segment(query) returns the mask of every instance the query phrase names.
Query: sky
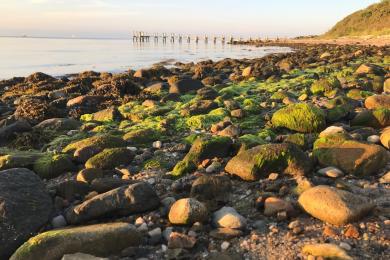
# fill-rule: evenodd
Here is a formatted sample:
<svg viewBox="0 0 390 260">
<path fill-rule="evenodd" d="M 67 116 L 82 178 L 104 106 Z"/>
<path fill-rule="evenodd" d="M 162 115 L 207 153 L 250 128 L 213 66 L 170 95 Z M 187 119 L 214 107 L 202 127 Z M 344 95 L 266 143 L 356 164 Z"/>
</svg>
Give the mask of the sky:
<svg viewBox="0 0 390 260">
<path fill-rule="evenodd" d="M 16 36 L 23 35 L 49 37 L 122 38 L 127 38 L 135 31 L 158 32 L 208 35 L 233 35 L 237 37 L 289 37 L 324 33 L 338 21 L 349 14 L 380 0 L 0 0 L 0 36 Z"/>
</svg>

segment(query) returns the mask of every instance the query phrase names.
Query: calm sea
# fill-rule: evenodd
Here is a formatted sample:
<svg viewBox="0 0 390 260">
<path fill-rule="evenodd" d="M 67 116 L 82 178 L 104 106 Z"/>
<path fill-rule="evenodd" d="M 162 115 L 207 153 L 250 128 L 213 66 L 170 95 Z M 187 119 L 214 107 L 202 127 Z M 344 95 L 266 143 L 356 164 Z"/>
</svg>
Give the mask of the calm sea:
<svg viewBox="0 0 390 260">
<path fill-rule="evenodd" d="M 256 47 L 233 45 L 212 42 L 207 44 L 201 41 L 197 43 L 169 43 L 164 44 L 161 42 L 135 43 L 131 40 L 93 39 L 65 39 L 0 37 L 0 78 L 4 79 L 16 76 L 26 76 L 34 72 L 40 71 L 55 76 L 59 76 L 89 70 L 113 72 L 118 72 L 130 69 L 146 68 L 156 63 L 162 62 L 169 66 L 177 61 L 184 62 L 199 61 L 208 59 L 217 60 L 228 58 L 250 58 L 261 57 L 270 53 L 288 52 L 290 48 L 274 47 Z"/>
</svg>

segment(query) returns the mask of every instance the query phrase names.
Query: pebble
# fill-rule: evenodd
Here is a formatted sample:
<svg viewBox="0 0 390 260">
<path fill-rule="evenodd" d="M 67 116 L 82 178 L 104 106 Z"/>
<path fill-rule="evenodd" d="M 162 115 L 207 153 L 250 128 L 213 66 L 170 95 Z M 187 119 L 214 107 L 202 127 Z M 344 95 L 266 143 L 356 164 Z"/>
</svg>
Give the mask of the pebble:
<svg viewBox="0 0 390 260">
<path fill-rule="evenodd" d="M 138 226 L 139 226 L 145 223 L 145 221 L 142 217 L 138 217 L 135 221 L 135 225 Z"/>
<path fill-rule="evenodd" d="M 161 240 L 162 236 L 162 232 L 161 228 L 157 227 L 159 228 L 156 228 L 148 232 L 148 234 L 150 238 L 150 243 L 152 244 L 156 244 Z"/>
<path fill-rule="evenodd" d="M 340 247 L 348 251 L 352 249 L 352 248 L 348 243 L 344 242 L 340 242 L 339 245 Z"/>
<path fill-rule="evenodd" d="M 299 220 L 295 220 L 295 221 L 290 222 L 288 226 L 288 228 L 293 229 L 297 227 L 299 227 L 300 223 Z"/>
<path fill-rule="evenodd" d="M 268 180 L 276 180 L 279 176 L 279 174 L 277 173 L 271 173 L 270 175 L 269 173 Z"/>
<path fill-rule="evenodd" d="M 61 228 L 67 226 L 67 224 L 66 220 L 63 215 L 59 215 L 55 217 L 51 220 L 51 224 L 54 229 L 59 228 Z"/>
<path fill-rule="evenodd" d="M 343 176 L 345 174 L 342 171 L 335 167 L 331 167 L 333 166 L 329 167 L 323 168 L 319 170 L 318 169 L 318 173 L 324 176 L 326 176 L 332 178 L 338 178 Z"/>
<path fill-rule="evenodd" d="M 145 232 L 148 231 L 148 225 L 145 223 L 143 223 L 136 229 L 141 232 Z"/>
<path fill-rule="evenodd" d="M 234 208 L 230 207 L 224 207 L 219 210 L 213 213 L 212 220 L 214 226 L 218 228 L 242 229 L 246 227 L 246 219 L 235 210 Z"/>
<path fill-rule="evenodd" d="M 218 162 L 216 161 L 212 163 L 206 168 L 205 172 L 206 170 L 206 173 L 212 173 L 217 171 L 221 166 L 222 165 Z"/>
<path fill-rule="evenodd" d="M 367 142 L 373 143 L 376 144 L 376 143 L 380 143 L 380 137 L 377 135 L 372 135 L 367 138 Z"/>
<path fill-rule="evenodd" d="M 158 149 L 162 148 L 162 142 L 160 141 L 155 141 L 156 142 L 153 142 L 152 146 L 154 147 L 152 148 Z"/>
<path fill-rule="evenodd" d="M 227 250 L 229 248 L 230 244 L 229 242 L 225 241 L 223 243 L 222 241 L 221 248 L 223 250 Z"/>
<path fill-rule="evenodd" d="M 138 150 L 137 147 L 127 147 L 127 149 L 133 152 L 136 152 Z"/>
</svg>

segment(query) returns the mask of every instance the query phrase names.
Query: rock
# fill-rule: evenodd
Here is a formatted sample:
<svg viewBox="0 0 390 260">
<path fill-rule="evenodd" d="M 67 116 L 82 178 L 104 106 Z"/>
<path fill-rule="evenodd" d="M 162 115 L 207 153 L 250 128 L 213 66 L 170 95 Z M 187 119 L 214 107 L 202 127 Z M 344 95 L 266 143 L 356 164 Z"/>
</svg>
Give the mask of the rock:
<svg viewBox="0 0 390 260">
<path fill-rule="evenodd" d="M 386 95 L 374 95 L 367 98 L 366 98 L 365 102 L 365 106 L 367 109 L 371 109 L 384 108 L 390 109 L 390 96 Z"/>
<path fill-rule="evenodd" d="M 366 126 L 376 128 L 380 128 L 390 126 L 390 109 L 384 108 L 377 108 L 379 109 L 368 110 L 364 110 L 358 113 L 350 122 L 351 126 Z"/>
<path fill-rule="evenodd" d="M 19 120 L 9 125 L 1 127 L 0 130 L 0 145 L 5 145 L 15 137 L 15 134 L 20 133 L 26 132 L 31 130 L 32 129 L 30 124 L 27 121 L 23 120 Z"/>
<path fill-rule="evenodd" d="M 153 245 L 159 243 L 161 241 L 162 237 L 162 232 L 161 228 L 157 227 L 159 228 L 156 228 L 148 232 L 149 239 L 149 243 Z"/>
<path fill-rule="evenodd" d="M 349 260 L 353 260 L 353 258 L 348 255 L 345 251 L 345 250 L 338 246 L 334 244 L 322 243 L 324 244 L 315 244 L 305 245 L 302 250 L 302 253 L 307 254 L 318 257 L 322 257 L 328 259 Z"/>
<path fill-rule="evenodd" d="M 98 257 L 92 256 L 94 255 L 79 253 L 75 253 L 77 254 L 66 254 L 60 259 L 63 260 L 109 260 L 109 258 L 104 258 Z"/>
<path fill-rule="evenodd" d="M 343 176 L 345 174 L 342 171 L 335 167 L 325 167 L 327 168 L 323 168 L 319 170 L 318 169 L 318 173 L 324 176 L 326 176 L 332 178 L 338 178 Z"/>
<path fill-rule="evenodd" d="M 380 141 L 382 144 L 384 146 L 389 149 L 390 147 L 390 128 L 388 128 L 384 129 L 384 130 L 380 136 Z"/>
<path fill-rule="evenodd" d="M 373 144 L 369 144 L 352 140 L 348 136 L 340 134 L 334 135 L 318 139 L 314 144 L 313 155 L 322 166 L 331 166 L 336 167 L 346 173 L 360 176 L 365 175 L 370 175 L 375 173 L 385 165 L 388 159 L 387 152 L 383 147 Z"/>
<path fill-rule="evenodd" d="M 284 143 L 282 144 L 269 144 L 257 146 L 248 150 L 241 152 L 230 160 L 225 167 L 225 171 L 238 176 L 244 180 L 251 181 L 257 180 L 261 178 L 266 178 L 271 173 L 276 172 L 294 175 L 303 175 L 311 170 L 312 166 L 311 162 L 307 155 L 296 146 L 296 145 L 288 143 Z"/>
<path fill-rule="evenodd" d="M 232 184 L 228 176 L 213 176 L 203 175 L 195 180 L 192 185 L 191 189 L 190 196 L 202 202 L 213 201 L 219 202 L 220 201 L 224 202 L 228 200 L 232 188 Z"/>
<path fill-rule="evenodd" d="M 250 77 L 252 73 L 253 69 L 250 65 L 249 67 L 246 67 L 242 72 L 242 76 L 245 77 Z"/>
<path fill-rule="evenodd" d="M 51 224 L 54 229 L 62 228 L 66 226 L 67 226 L 67 224 L 66 220 L 63 215 L 59 215 L 57 216 L 53 218 L 52 217 Z"/>
<path fill-rule="evenodd" d="M 218 228 L 213 230 L 209 233 L 211 237 L 222 240 L 228 240 L 233 238 L 242 236 L 243 234 L 243 232 L 242 231 L 237 229 L 223 228 Z"/>
<path fill-rule="evenodd" d="M 134 153 L 129 150 L 126 148 L 108 148 L 110 149 L 105 149 L 91 158 L 85 163 L 85 167 L 87 168 L 108 169 L 113 169 L 118 166 L 130 164 L 134 157 Z"/>
<path fill-rule="evenodd" d="M 213 213 L 212 218 L 212 222 L 215 227 L 220 228 L 242 229 L 246 228 L 246 219 L 235 210 L 234 208 L 230 207 L 222 207 L 221 209 Z"/>
<path fill-rule="evenodd" d="M 367 137 L 367 142 L 375 144 L 380 142 L 380 137 L 377 135 L 372 135 Z"/>
<path fill-rule="evenodd" d="M 69 223 L 74 224 L 81 223 L 109 215 L 128 215 L 152 210 L 158 207 L 159 203 L 159 199 L 153 188 L 147 183 L 143 182 L 121 187 L 96 196 L 86 201 L 81 204 L 71 208 L 66 213 L 66 218 Z"/>
<path fill-rule="evenodd" d="M 270 197 L 266 199 L 264 203 L 264 215 L 269 216 L 275 216 L 277 213 L 282 212 L 286 212 L 287 214 L 291 214 L 294 210 L 294 209 L 291 203 L 279 198 L 274 197 Z"/>
<path fill-rule="evenodd" d="M 170 84 L 169 93 L 178 94 L 185 94 L 192 91 L 196 91 L 204 87 L 205 87 L 202 82 L 198 80 L 188 79 L 182 79 L 180 80 L 179 80 Z"/>
<path fill-rule="evenodd" d="M 385 74 L 385 72 L 382 67 L 379 66 L 374 64 L 369 64 L 365 63 L 367 64 L 361 64 L 355 72 L 356 75 L 364 75 L 368 74 L 383 75 Z"/>
<path fill-rule="evenodd" d="M 387 78 L 384 83 L 383 91 L 387 94 L 390 94 L 390 78 Z"/>
<path fill-rule="evenodd" d="M 80 171 L 77 175 L 76 179 L 80 182 L 90 183 L 95 179 L 104 177 L 103 176 L 103 171 L 100 169 L 92 168 L 88 168 Z"/>
<path fill-rule="evenodd" d="M 184 158 L 183 160 L 177 163 L 172 172 L 173 176 L 179 176 L 183 174 L 188 173 L 195 170 L 200 162 L 206 159 L 210 159 L 216 157 L 224 157 L 228 155 L 232 144 L 232 140 L 227 137 L 213 137 L 209 138 L 198 138 L 193 144 L 190 150 Z"/>
<path fill-rule="evenodd" d="M 331 53 L 327 52 L 325 52 L 320 55 L 320 59 L 327 59 L 331 57 L 332 56 Z"/>
<path fill-rule="evenodd" d="M 103 257 L 119 253 L 124 249 L 130 246 L 138 246 L 141 242 L 141 236 L 136 230 L 134 226 L 127 223 L 119 223 L 100 224 L 85 226 L 49 231 L 40 234 L 32 238 L 23 244 L 12 256 L 9 260 L 33 260 L 37 259 L 44 260 L 60 259 L 64 254 L 71 254 L 76 252 L 90 254 Z"/>
<path fill-rule="evenodd" d="M 115 107 L 111 107 L 94 113 L 92 115 L 92 120 L 100 122 L 110 122 L 114 121 L 119 118 L 120 115 L 118 111 Z"/>
<path fill-rule="evenodd" d="M 86 95 L 82 96 L 79 96 L 75 98 L 69 100 L 66 105 L 67 107 L 82 106 L 91 107 L 95 107 L 106 100 L 106 97 L 98 95 Z"/>
<path fill-rule="evenodd" d="M 390 183 L 390 171 L 388 172 L 383 176 L 381 177 L 380 182 L 381 183 Z"/>
<path fill-rule="evenodd" d="M 92 145 L 90 146 L 88 146 L 77 149 L 74 153 L 73 156 L 76 161 L 80 163 L 84 163 L 89 160 L 89 159 L 102 151 L 102 149 L 96 146 Z"/>
<path fill-rule="evenodd" d="M 200 88 L 197 92 L 197 96 L 198 95 L 200 99 L 205 100 L 213 100 L 218 96 L 218 92 L 211 87 L 205 87 L 201 89 Z"/>
<path fill-rule="evenodd" d="M 95 135 L 95 136 L 80 140 L 72 143 L 66 146 L 63 150 L 64 153 L 74 153 L 77 149 L 81 149 L 86 147 L 93 146 L 101 150 L 108 148 L 111 148 L 124 147 L 127 145 L 125 141 L 118 137 L 113 136 L 105 134 L 106 135 Z"/>
<path fill-rule="evenodd" d="M 75 166 L 72 161 L 69 155 L 63 154 L 48 154 L 42 157 L 41 157 L 34 162 L 33 168 L 34 172 L 38 174 L 41 178 L 49 179 L 54 178 L 68 171 L 72 171 L 75 170 Z"/>
<path fill-rule="evenodd" d="M 99 193 L 103 193 L 117 188 L 122 186 L 126 186 L 131 184 L 135 184 L 133 180 L 122 179 L 109 177 L 105 177 L 101 178 L 97 178 L 92 181 L 90 185 L 92 190 L 96 191 Z"/>
<path fill-rule="evenodd" d="M 167 83 L 163 82 L 156 82 L 158 83 L 154 83 L 148 86 L 144 89 L 143 90 L 144 92 L 157 95 L 161 94 L 164 91 L 168 91 L 169 86 L 168 85 Z"/>
<path fill-rule="evenodd" d="M 222 166 L 221 163 L 217 162 L 219 161 L 215 161 L 213 162 L 205 169 L 206 173 L 212 173 L 217 171 L 220 170 L 221 166 Z"/>
<path fill-rule="evenodd" d="M 230 112 L 230 113 L 232 117 L 237 118 L 243 118 L 245 115 L 244 110 L 240 109 L 235 109 Z"/>
<path fill-rule="evenodd" d="M 240 135 L 241 131 L 241 130 L 238 126 L 234 125 L 229 125 L 224 129 L 218 132 L 218 135 L 221 136 L 234 137 L 238 137 Z"/>
<path fill-rule="evenodd" d="M 313 94 L 325 94 L 326 96 L 330 95 L 328 94 L 335 89 L 337 89 L 341 88 L 341 85 L 339 80 L 335 77 L 331 77 L 329 78 L 324 78 L 317 81 L 312 84 L 311 89 L 310 89 Z"/>
<path fill-rule="evenodd" d="M 50 118 L 52 119 L 48 119 L 41 122 L 35 126 L 34 127 L 35 130 L 41 130 L 62 131 L 66 131 L 78 129 L 82 124 L 80 121 L 70 118 Z"/>
<path fill-rule="evenodd" d="M 43 154 L 34 152 L 16 152 L 18 153 L 13 153 L 1 156 L 0 157 L 0 170 L 10 169 L 15 168 L 32 168 L 36 160 L 37 160 L 44 155 Z"/>
<path fill-rule="evenodd" d="M 70 201 L 76 198 L 79 198 L 87 194 L 90 190 L 90 189 L 89 185 L 84 182 L 81 182 L 73 180 L 66 180 L 55 184 L 54 186 L 56 189 L 56 194 L 69 201 Z"/>
<path fill-rule="evenodd" d="M 225 241 L 221 244 L 221 250 L 225 251 L 226 250 L 229 248 L 230 244 L 229 242 Z"/>
<path fill-rule="evenodd" d="M 171 249 L 180 248 L 185 248 L 190 249 L 194 247 L 196 243 L 196 238 L 180 233 L 176 232 L 172 232 L 169 237 L 168 242 L 168 248 L 173 248 Z"/>
<path fill-rule="evenodd" d="M 48 221 L 53 207 L 51 198 L 47 192 L 44 184 L 38 176 L 33 172 L 29 170 L 21 168 L 9 169 L 11 170 L 0 171 L 0 259 L 6 259 L 25 241 L 41 228 Z"/>
<path fill-rule="evenodd" d="M 324 113 L 318 108 L 304 103 L 299 103 L 297 104 L 292 104 L 275 112 L 272 117 L 272 122 L 273 126 L 277 127 L 281 127 L 300 132 L 307 133 L 316 132 L 320 131 L 325 128 L 326 125 Z"/>
<path fill-rule="evenodd" d="M 147 129 L 142 129 L 131 131 L 127 133 L 123 136 L 123 140 L 125 140 L 128 144 L 133 145 L 141 145 L 145 146 L 161 139 L 161 135 L 159 131 L 149 128 L 145 128 Z"/>
<path fill-rule="evenodd" d="M 171 206 L 168 217 L 169 217 L 169 221 L 173 224 L 182 225 L 188 225 L 192 224 L 196 222 L 202 222 L 206 220 L 208 216 L 208 211 L 205 205 L 195 199 L 191 198 L 185 198 L 177 201 Z"/>
<path fill-rule="evenodd" d="M 152 147 L 156 149 L 158 149 L 162 148 L 162 142 L 160 141 L 155 141 L 154 143 L 153 141 Z"/>
<path fill-rule="evenodd" d="M 306 212 L 314 217 L 331 224 L 339 226 L 355 221 L 359 220 L 372 210 L 374 206 L 367 198 L 342 190 L 337 189 L 329 186 L 322 185 L 314 187 L 303 192 L 300 196 L 298 200 L 299 203 Z"/>
</svg>

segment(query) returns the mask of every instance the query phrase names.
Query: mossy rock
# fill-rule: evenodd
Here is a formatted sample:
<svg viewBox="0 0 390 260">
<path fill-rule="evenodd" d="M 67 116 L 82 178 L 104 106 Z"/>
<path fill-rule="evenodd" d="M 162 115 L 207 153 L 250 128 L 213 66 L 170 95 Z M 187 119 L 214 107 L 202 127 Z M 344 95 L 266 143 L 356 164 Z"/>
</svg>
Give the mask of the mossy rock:
<svg viewBox="0 0 390 260">
<path fill-rule="evenodd" d="M 46 260 L 61 259 L 66 254 L 83 253 L 101 257 L 106 257 L 112 254 L 118 254 L 124 249 L 130 246 L 138 246 L 141 242 L 141 236 L 135 228 L 135 227 L 127 223 L 117 223 L 99 224 L 93 225 L 53 230 L 45 232 L 31 238 L 20 247 L 16 251 L 11 257 L 12 260 L 36 260 L 34 259 Z"/>
<path fill-rule="evenodd" d="M 37 159 L 41 158 L 45 154 L 38 152 L 27 152 L 18 151 L 14 152 L 11 152 L 11 153 L 0 156 L 0 170 L 2 170 L 14 168 L 32 168 L 32 167 Z"/>
<path fill-rule="evenodd" d="M 304 150 L 309 149 L 311 148 L 313 144 L 315 139 L 316 139 L 316 135 L 311 134 L 307 134 L 297 133 L 296 134 L 288 135 L 284 142 L 288 143 L 292 143 Z"/>
<path fill-rule="evenodd" d="M 224 117 L 225 116 L 217 115 L 203 114 L 205 115 L 196 115 L 191 117 L 186 120 L 186 124 L 188 128 L 193 129 L 206 129 L 210 127 L 212 126 L 210 125 L 217 123 L 223 119 Z"/>
<path fill-rule="evenodd" d="M 314 144 L 313 155 L 322 166 L 334 166 L 346 173 L 361 176 L 375 174 L 386 165 L 388 158 L 386 150 L 382 147 L 378 145 L 365 143 L 353 140 L 346 134 L 335 134 L 325 137 L 319 138 Z"/>
<path fill-rule="evenodd" d="M 294 144 L 286 143 L 281 144 L 267 144 L 258 146 L 242 152 L 237 155 L 230 160 L 225 167 L 225 171 L 231 174 L 236 175 L 242 179 L 248 181 L 254 181 L 266 177 L 271 173 L 275 172 L 288 174 L 291 175 L 303 175 L 307 173 L 311 170 L 312 166 L 311 162 L 307 155 Z"/>
<path fill-rule="evenodd" d="M 325 106 L 327 107 L 326 114 L 326 119 L 330 122 L 335 122 L 342 119 L 347 116 L 350 112 L 353 112 L 354 107 L 353 100 L 352 100 L 344 96 L 339 96 L 334 99 L 329 100 L 327 104 Z"/>
<path fill-rule="evenodd" d="M 184 174 L 189 173 L 195 170 L 200 162 L 205 159 L 210 159 L 216 157 L 224 157 L 228 155 L 232 144 L 232 140 L 228 137 L 206 137 L 202 138 L 198 138 L 193 144 L 190 150 L 184 158 L 183 160 L 177 163 L 172 172 L 172 175 L 177 176 Z"/>
<path fill-rule="evenodd" d="M 170 163 L 169 159 L 162 156 L 156 156 L 148 160 L 143 163 L 143 169 L 147 170 L 158 169 L 169 169 Z"/>
<path fill-rule="evenodd" d="M 390 126 L 390 109 L 385 108 L 381 108 L 379 109 L 369 110 L 365 110 L 357 114 L 353 120 L 351 122 L 351 126 L 366 126 L 376 128 L 381 128 L 385 127 Z"/>
<path fill-rule="evenodd" d="M 239 150 L 239 152 L 250 149 L 250 148 L 267 143 L 262 137 L 256 135 L 250 134 L 245 134 L 247 135 L 240 136 L 238 140 Z"/>
<path fill-rule="evenodd" d="M 355 100 L 362 100 L 370 96 L 374 95 L 375 94 L 371 92 L 358 89 L 352 89 L 348 91 L 347 96 L 347 97 L 352 99 Z"/>
<path fill-rule="evenodd" d="M 72 171 L 75 170 L 75 166 L 72 161 L 70 156 L 65 154 L 59 154 L 55 155 L 51 154 L 48 154 L 44 156 L 35 161 L 33 168 L 34 172 L 42 178 L 44 178 L 49 179 L 54 178 L 68 171 Z"/>
<path fill-rule="evenodd" d="M 72 143 L 68 145 L 64 148 L 62 152 L 66 153 L 73 152 L 78 149 L 84 148 L 90 146 L 94 146 L 100 149 L 111 148 L 121 147 L 125 147 L 126 143 L 122 138 L 105 134 L 107 135 L 98 135 L 75 142 Z"/>
<path fill-rule="evenodd" d="M 124 135 L 123 138 L 126 142 L 132 145 L 146 145 L 158 140 L 162 139 L 161 132 L 159 131 L 154 129 L 148 128 L 144 129 L 140 129 L 129 132 Z"/>
<path fill-rule="evenodd" d="M 318 132 L 324 129 L 326 125 L 324 112 L 320 109 L 312 105 L 304 103 L 297 104 L 292 104 L 275 112 L 271 120 L 274 127 L 281 127 L 285 128 L 299 132 L 307 133 Z"/>
<path fill-rule="evenodd" d="M 341 85 L 339 80 L 335 77 L 331 77 L 327 78 L 324 78 L 317 81 L 313 83 L 310 89 L 313 94 L 320 94 L 329 93 L 335 89 L 337 88 L 341 88 Z"/>
<path fill-rule="evenodd" d="M 130 163 L 133 160 L 134 156 L 133 152 L 132 152 L 126 148 L 110 148 L 108 149 L 104 149 L 103 151 L 88 159 L 85 165 L 86 168 L 109 169 L 113 169 L 118 166 L 122 165 L 126 165 Z"/>
<path fill-rule="evenodd" d="M 296 97 L 293 93 L 285 91 L 278 91 L 274 93 L 273 93 L 271 97 L 270 96 L 270 100 L 275 101 L 281 101 L 285 98 L 296 98 Z"/>
</svg>

